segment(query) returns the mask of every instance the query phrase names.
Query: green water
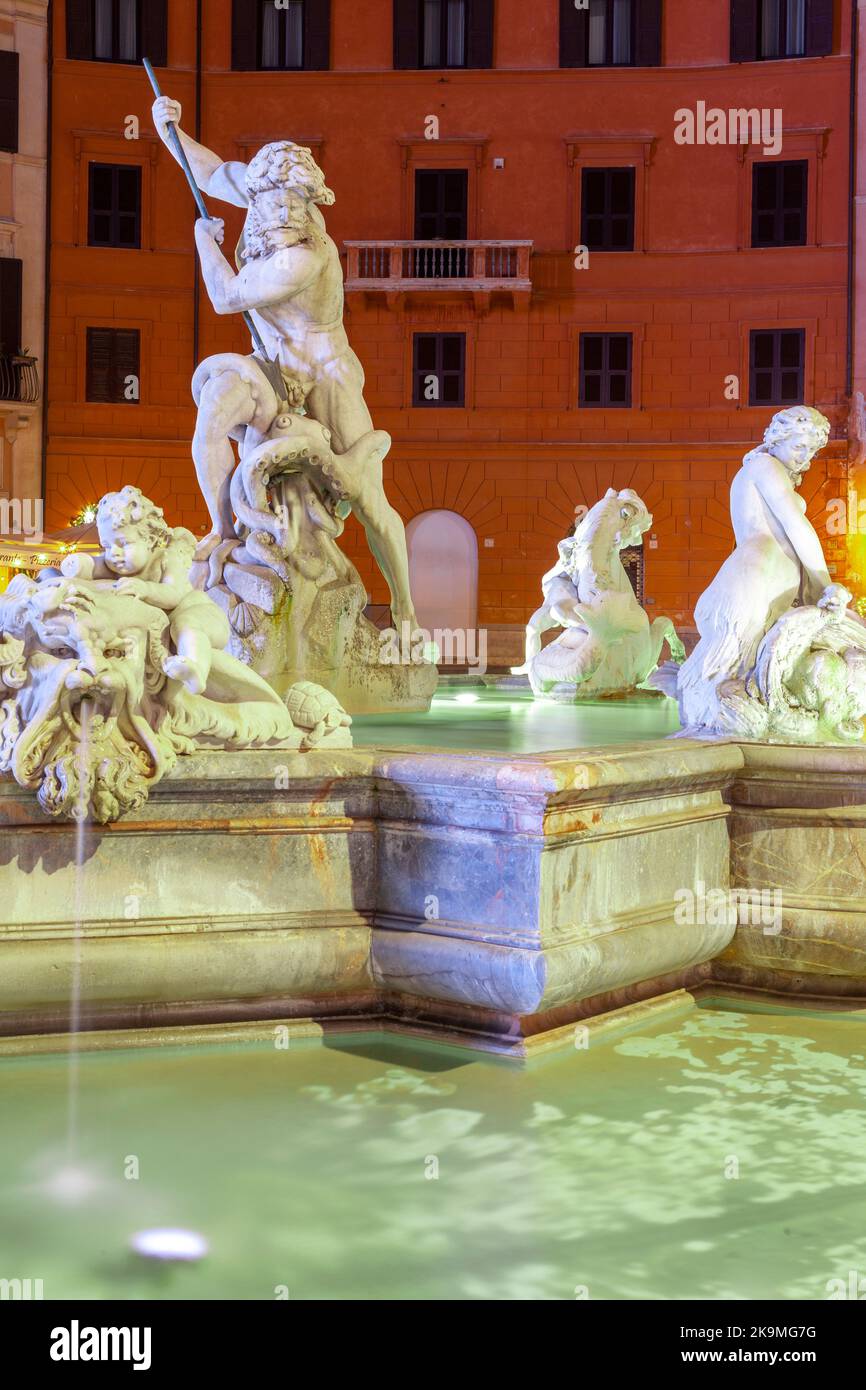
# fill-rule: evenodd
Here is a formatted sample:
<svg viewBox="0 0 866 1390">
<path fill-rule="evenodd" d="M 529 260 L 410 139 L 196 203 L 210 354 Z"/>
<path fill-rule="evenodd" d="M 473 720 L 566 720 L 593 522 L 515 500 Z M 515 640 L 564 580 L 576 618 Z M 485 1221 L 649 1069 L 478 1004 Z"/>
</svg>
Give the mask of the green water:
<svg viewBox="0 0 866 1390">
<path fill-rule="evenodd" d="M 74 1199 L 55 1196 L 56 1174 L 64 1159 L 66 1062 L 58 1058 L 5 1059 L 0 1065 L 0 1278 L 43 1278 L 45 1298 L 273 1298 L 279 1285 L 294 1299 L 571 1300 L 585 1288 L 590 1298 L 825 1299 L 828 1280 L 866 1271 L 866 1051 L 863 1018 L 706 1011 L 520 1068 L 449 1050 L 367 1035 L 277 1049 L 267 1043 L 82 1055 L 78 1168 L 91 1184 Z M 137 1229 L 167 1225 L 192 1228 L 208 1238 L 211 1254 L 197 1266 L 154 1270 L 126 1252 L 128 1237 Z M 140 1177 L 125 1179 L 135 1157 Z"/>
<path fill-rule="evenodd" d="M 476 751 L 542 752 L 662 738 L 680 729 L 675 701 L 652 697 L 564 706 L 548 700 L 536 700 L 527 692 L 480 686 L 474 689 L 439 689 L 428 713 L 355 716 L 352 729 L 355 746 L 399 747 L 404 746 Z"/>
</svg>

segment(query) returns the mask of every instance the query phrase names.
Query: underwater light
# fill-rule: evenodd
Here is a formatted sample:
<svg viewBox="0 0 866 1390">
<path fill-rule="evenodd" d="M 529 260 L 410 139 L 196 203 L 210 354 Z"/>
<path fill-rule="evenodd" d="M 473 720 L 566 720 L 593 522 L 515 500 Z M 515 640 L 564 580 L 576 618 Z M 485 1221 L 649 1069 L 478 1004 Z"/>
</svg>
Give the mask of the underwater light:
<svg viewBox="0 0 866 1390">
<path fill-rule="evenodd" d="M 191 1262 L 199 1260 L 209 1251 L 206 1240 L 195 1232 L 173 1228 L 156 1228 L 135 1233 L 130 1239 L 131 1248 L 142 1257 L 157 1260 Z"/>
<path fill-rule="evenodd" d="M 471 692 L 461 692 L 455 696 L 455 703 L 464 704 L 470 704 L 478 702 L 479 698 L 478 694 Z"/>
<path fill-rule="evenodd" d="M 43 1186 L 42 1190 L 50 1197 L 59 1202 L 73 1204 L 84 1200 L 100 1187 L 98 1181 L 87 1171 L 71 1166 L 67 1166 L 56 1171 Z"/>
</svg>

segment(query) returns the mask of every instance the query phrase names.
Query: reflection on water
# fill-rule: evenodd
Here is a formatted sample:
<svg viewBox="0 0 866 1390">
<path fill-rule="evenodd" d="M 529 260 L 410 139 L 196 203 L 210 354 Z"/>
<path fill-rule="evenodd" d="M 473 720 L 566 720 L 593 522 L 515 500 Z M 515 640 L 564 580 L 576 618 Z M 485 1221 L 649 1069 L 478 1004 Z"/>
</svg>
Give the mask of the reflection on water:
<svg viewBox="0 0 866 1390">
<path fill-rule="evenodd" d="M 539 752 L 663 738 L 680 728 L 676 703 L 665 698 L 637 697 L 628 700 L 602 701 L 577 705 L 562 705 L 546 700 L 534 700 L 528 692 L 480 687 L 472 691 L 444 688 L 436 694 L 429 713 L 354 716 L 352 730 L 356 746 L 400 747 L 406 745 L 470 751 Z M 467 694 L 478 696 L 467 703 Z"/>
<path fill-rule="evenodd" d="M 827 1281 L 866 1271 L 866 1235 L 861 1218 L 866 1188 L 866 1067 L 862 1019 L 700 1010 L 675 1023 L 519 1068 L 483 1059 L 437 1070 L 408 1042 L 361 1036 L 347 1047 L 293 1041 L 287 1051 L 260 1045 L 82 1055 L 80 1066 L 81 1161 L 101 1179 L 91 1198 L 72 1205 L 47 1203 L 39 1179 L 62 1130 L 65 1062 L 51 1057 L 0 1062 L 2 1277 L 41 1278 L 50 1297 L 273 1298 L 281 1285 L 292 1299 L 573 1299 L 583 1286 L 592 1298 L 827 1298 Z M 125 1252 L 131 1232 L 156 1225 L 200 1230 L 211 1250 L 201 1264 L 154 1274 Z"/>
</svg>

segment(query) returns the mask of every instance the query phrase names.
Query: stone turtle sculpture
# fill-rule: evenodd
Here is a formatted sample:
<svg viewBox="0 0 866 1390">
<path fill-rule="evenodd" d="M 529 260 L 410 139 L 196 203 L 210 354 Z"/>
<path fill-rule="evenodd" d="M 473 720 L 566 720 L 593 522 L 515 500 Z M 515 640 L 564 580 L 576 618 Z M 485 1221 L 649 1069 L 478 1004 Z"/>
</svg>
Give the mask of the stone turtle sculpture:
<svg viewBox="0 0 866 1390">
<path fill-rule="evenodd" d="M 298 728 L 308 730 L 301 741 L 301 750 L 307 750 L 318 744 L 325 735 L 338 728 L 351 726 L 352 720 L 332 694 L 320 686 L 308 681 L 298 681 L 290 688 L 286 696 L 286 706 L 293 724 Z"/>
</svg>

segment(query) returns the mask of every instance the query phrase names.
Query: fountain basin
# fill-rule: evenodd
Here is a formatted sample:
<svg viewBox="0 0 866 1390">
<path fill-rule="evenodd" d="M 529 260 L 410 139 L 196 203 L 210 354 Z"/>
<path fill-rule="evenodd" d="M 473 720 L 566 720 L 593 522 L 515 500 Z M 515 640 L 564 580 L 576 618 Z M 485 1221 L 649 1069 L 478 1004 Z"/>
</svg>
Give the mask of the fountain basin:
<svg viewBox="0 0 866 1390">
<path fill-rule="evenodd" d="M 588 1044 L 520 1066 L 446 1046 L 369 1033 L 292 1038 L 289 1048 L 275 1047 L 275 1027 L 249 1024 L 154 1039 L 148 1030 L 80 1058 L 81 1160 L 100 1181 L 89 1199 L 75 1205 L 46 1201 L 40 1182 L 66 1090 L 67 1059 L 58 1040 L 0 1040 L 4 1182 L 0 1191 L 4 1277 L 38 1277 L 45 1300 L 479 1300 L 799 1300 L 846 1299 L 850 1270 L 863 1271 L 862 1158 L 866 1129 L 863 1012 L 829 1014 L 706 996 L 645 1010 L 637 1028 L 598 1036 L 592 1023 Z M 165 1225 L 191 1226 L 207 1239 L 211 1255 L 195 1263 L 145 1260 L 125 1254 L 130 1231 Z M 127 1154 L 140 1158 L 142 1181 L 125 1181 L 121 1164 Z"/>
<path fill-rule="evenodd" d="M 81 964 L 81 1027 L 98 1029 L 250 1019 L 385 1020 L 410 1031 L 518 1054 L 577 1019 L 681 986 L 717 979 L 737 990 L 850 1001 L 866 997 L 866 910 L 859 867 L 866 849 L 866 750 L 768 747 L 733 742 L 652 741 L 593 749 L 513 754 L 394 748 L 276 752 L 203 752 L 183 758 L 140 811 L 86 833 Z M 0 823 L 3 827 L 0 1028 L 7 1036 L 67 1029 L 74 952 L 75 830 L 44 815 L 27 792 L 6 781 L 0 787 Z M 779 893 L 779 918 L 757 923 L 736 904 L 733 918 L 701 908 L 701 901 L 733 889 Z"/>
</svg>

